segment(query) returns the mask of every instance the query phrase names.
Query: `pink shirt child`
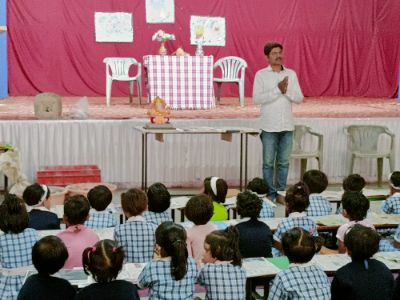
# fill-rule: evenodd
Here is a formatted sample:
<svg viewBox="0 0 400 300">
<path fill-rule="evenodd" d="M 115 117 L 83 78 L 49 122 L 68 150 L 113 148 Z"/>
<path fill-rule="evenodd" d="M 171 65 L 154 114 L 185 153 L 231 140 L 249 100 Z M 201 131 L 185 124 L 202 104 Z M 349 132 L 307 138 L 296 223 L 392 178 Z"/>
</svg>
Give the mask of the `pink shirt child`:
<svg viewBox="0 0 400 300">
<path fill-rule="evenodd" d="M 67 248 L 69 256 L 64 266 L 65 269 L 71 269 L 75 267 L 82 267 L 82 254 L 85 248 L 93 246 L 99 239 L 98 235 L 92 230 L 81 224 L 71 225 L 65 230 L 56 235 L 63 241 Z"/>
<path fill-rule="evenodd" d="M 337 234 L 336 236 L 339 241 L 344 242 L 344 238 L 345 236 L 351 229 L 356 224 L 358 224 L 367 227 L 374 228 L 373 224 L 369 221 L 365 219 L 364 220 L 358 221 L 350 221 L 347 223 L 340 226 L 337 232 Z"/>
<path fill-rule="evenodd" d="M 203 225 L 195 225 L 191 228 L 187 230 L 187 242 L 188 254 L 193 257 L 199 267 L 204 253 L 204 242 L 207 235 L 213 231 L 219 229 L 212 223 L 209 222 Z"/>
</svg>

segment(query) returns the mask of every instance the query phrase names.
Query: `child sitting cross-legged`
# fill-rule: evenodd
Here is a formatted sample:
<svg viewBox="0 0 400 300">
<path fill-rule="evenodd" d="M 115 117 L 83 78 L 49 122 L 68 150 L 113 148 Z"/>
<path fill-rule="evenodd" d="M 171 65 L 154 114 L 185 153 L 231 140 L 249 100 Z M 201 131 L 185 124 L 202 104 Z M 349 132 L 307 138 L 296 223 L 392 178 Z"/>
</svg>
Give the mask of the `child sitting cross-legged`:
<svg viewBox="0 0 400 300">
<path fill-rule="evenodd" d="M 98 185 L 91 189 L 88 193 L 88 200 L 91 206 L 90 217 L 85 223 L 87 227 L 92 229 L 101 228 L 115 227 L 117 223 L 112 210 L 106 208 L 112 203 L 112 192 L 107 186 L 103 185 Z"/>
<path fill-rule="evenodd" d="M 274 207 L 277 206 L 267 198 L 268 190 L 268 186 L 264 180 L 262 178 L 256 177 L 249 182 L 246 189 L 256 194 L 262 201 L 262 208 L 260 212 L 260 218 L 273 218 L 275 215 Z"/>
<path fill-rule="evenodd" d="M 330 282 L 326 274 L 320 267 L 315 265 L 310 262 L 314 255 L 320 250 L 321 244 L 320 238 L 314 237 L 307 231 L 302 228 L 293 228 L 283 234 L 282 239 L 282 248 L 290 263 L 289 268 L 278 273 L 273 281 L 270 291 L 268 299 L 310 299 L 327 300 L 331 298 L 330 287 Z"/>
<path fill-rule="evenodd" d="M 331 203 L 325 197 L 320 194 L 327 188 L 328 184 L 328 180 L 326 175 L 322 172 L 318 170 L 310 170 L 305 172 L 303 176 L 303 182 L 308 186 L 310 194 L 309 199 L 310 204 L 306 210 L 307 216 L 320 216 L 327 215 L 331 214 L 332 210 Z"/>
<path fill-rule="evenodd" d="M 169 209 L 171 202 L 171 196 L 168 190 L 164 184 L 160 183 L 154 183 L 149 187 L 147 192 L 148 202 L 148 211 L 145 211 L 143 215 L 146 221 L 153 223 L 157 226 L 166 221 L 172 221 L 171 213 L 170 213 Z"/>
<path fill-rule="evenodd" d="M 235 227 L 230 226 L 224 230 L 214 231 L 207 236 L 204 243 L 204 248 L 205 252 L 203 258 L 205 265 L 200 271 L 198 278 L 198 282 L 206 288 L 206 295 L 205 299 L 229 300 L 234 299 L 245 299 L 246 271 L 241 267 L 242 263 L 239 247 L 239 233 Z"/>
<path fill-rule="evenodd" d="M 223 204 L 225 200 L 228 190 L 228 186 L 225 180 L 221 178 L 217 177 L 207 177 L 204 181 L 204 194 L 208 195 L 211 199 L 213 204 L 214 210 L 213 215 L 211 219 L 213 221 L 223 221 L 228 219 L 228 212 L 226 208 Z"/>
<path fill-rule="evenodd" d="M 65 269 L 71 269 L 75 267 L 82 267 L 82 253 L 85 248 L 93 244 L 99 240 L 97 234 L 92 230 L 86 227 L 84 223 L 89 217 L 90 204 L 86 197 L 80 195 L 76 195 L 66 199 L 64 206 L 64 221 L 67 227 L 68 228 L 57 235 L 64 243 L 68 250 L 69 256 L 64 266 Z"/>
<path fill-rule="evenodd" d="M 147 209 L 148 202 L 146 194 L 139 189 L 133 188 L 121 194 L 121 203 L 124 214 L 127 220 L 124 224 L 117 225 L 114 230 L 114 238 L 123 248 L 125 252 L 126 262 L 134 262 L 141 263 L 148 262 L 153 258 L 153 254 L 155 242 L 155 236 L 156 225 L 145 220 L 142 213 Z"/>
<path fill-rule="evenodd" d="M 68 257 L 68 251 L 62 240 L 55 236 L 46 236 L 36 242 L 32 249 L 32 261 L 38 273 L 28 277 L 21 289 L 18 296 L 18 300 L 37 300 L 42 299 L 65 300 L 71 300 L 74 298 L 76 291 L 68 281 L 51 275 L 60 270 L 64 265 Z"/>
<path fill-rule="evenodd" d="M 338 269 L 332 282 L 331 291 L 333 300 L 358 299 L 380 300 L 381 299 L 392 299 L 392 294 L 394 286 L 394 281 L 392 273 L 384 263 L 371 258 L 378 250 L 378 246 L 380 238 L 379 234 L 371 228 L 356 224 L 346 235 L 344 239 L 344 243 L 351 258 L 352 262 Z"/>
<path fill-rule="evenodd" d="M 118 299 L 119 300 L 139 300 L 139 297 L 136 285 L 128 281 L 116 279 L 119 273 L 123 269 L 124 253 L 122 247 L 119 247 L 115 241 L 105 239 L 98 242 L 92 247 L 88 247 L 83 251 L 82 256 L 83 265 L 85 273 L 90 274 L 96 282 L 80 290 L 76 295 L 75 300 L 93 299 L 100 300 Z"/>
<path fill-rule="evenodd" d="M 389 175 L 390 195 L 386 200 L 382 202 L 381 207 L 382 211 L 388 214 L 400 214 L 400 171 L 395 171 Z"/>
</svg>

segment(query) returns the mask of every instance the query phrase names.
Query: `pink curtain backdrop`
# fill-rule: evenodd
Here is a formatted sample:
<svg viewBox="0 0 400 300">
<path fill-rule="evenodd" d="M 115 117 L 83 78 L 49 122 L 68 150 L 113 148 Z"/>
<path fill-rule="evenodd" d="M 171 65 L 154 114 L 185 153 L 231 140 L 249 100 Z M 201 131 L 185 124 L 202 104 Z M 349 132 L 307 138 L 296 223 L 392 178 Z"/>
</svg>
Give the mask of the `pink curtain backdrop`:
<svg viewBox="0 0 400 300">
<path fill-rule="evenodd" d="M 306 96 L 349 96 L 372 97 L 396 97 L 400 56 L 400 34 L 398 19 L 400 15 L 400 0 L 333 0 L 329 1 L 311 0 L 248 0 L 217 0 L 199 1 L 175 0 L 175 24 L 147 24 L 145 18 L 145 0 L 113 0 L 80 1 L 62 0 L 11 0 L 7 2 L 8 29 L 9 95 L 34 95 L 40 92 L 49 91 L 63 95 L 88 96 L 105 96 L 105 67 L 102 61 L 105 56 L 131 56 L 141 61 L 144 55 L 157 53 L 160 43 L 151 41 L 152 34 L 159 28 L 176 35 L 177 40 L 165 43 L 170 54 L 180 45 L 189 53 L 194 54 L 196 46 L 190 46 L 189 24 L 191 15 L 208 16 L 222 16 L 226 18 L 226 47 L 204 47 L 206 55 L 214 55 L 215 59 L 230 55 L 240 56 L 248 62 L 246 73 L 246 96 L 251 96 L 254 76 L 257 70 L 266 66 L 263 50 L 264 42 L 272 40 L 279 41 L 284 45 L 285 65 L 297 71 L 303 91 Z M 132 12 L 134 21 L 134 43 L 95 43 L 94 12 Z M 113 96 L 127 95 L 128 89 L 126 84 L 118 83 L 113 85 Z M 223 95 L 228 96 L 237 95 L 237 86 L 224 84 Z"/>
</svg>

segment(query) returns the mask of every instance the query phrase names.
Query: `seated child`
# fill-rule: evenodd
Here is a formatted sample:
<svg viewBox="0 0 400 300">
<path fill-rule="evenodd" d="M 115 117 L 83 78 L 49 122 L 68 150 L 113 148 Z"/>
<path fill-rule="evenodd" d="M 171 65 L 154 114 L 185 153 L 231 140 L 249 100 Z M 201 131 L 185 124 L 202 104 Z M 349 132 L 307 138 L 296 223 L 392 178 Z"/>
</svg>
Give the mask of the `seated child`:
<svg viewBox="0 0 400 300">
<path fill-rule="evenodd" d="M 385 239 L 381 239 L 379 243 L 379 252 L 391 252 L 400 251 L 400 225 L 399 225 L 396 230 L 394 236 L 394 238 Z"/>
<path fill-rule="evenodd" d="M 165 222 L 157 227 L 156 234 L 156 254 L 160 257 L 147 263 L 145 267 L 139 276 L 138 281 L 139 287 L 149 287 L 149 299 L 193 299 L 195 284 L 197 276 L 197 271 L 196 264 L 192 257 L 188 257 L 186 241 L 186 234 L 184 228 L 180 225 L 170 222 Z"/>
<path fill-rule="evenodd" d="M 344 179 L 342 185 L 344 191 L 349 191 L 362 192 L 366 184 L 365 179 L 361 176 L 358 174 L 351 174 Z"/>
<path fill-rule="evenodd" d="M 127 220 L 124 224 L 117 225 L 114 230 L 114 239 L 123 247 L 125 254 L 126 262 L 134 262 L 141 263 L 148 262 L 153 258 L 153 254 L 155 242 L 155 235 L 156 226 L 152 223 L 147 222 L 142 215 L 147 208 L 148 202 L 146 194 L 139 189 L 133 188 L 121 194 L 121 203 L 124 214 Z"/>
<path fill-rule="evenodd" d="M 213 231 L 217 229 L 216 225 L 210 222 L 210 220 L 213 214 L 213 205 L 208 196 L 204 194 L 200 194 L 190 198 L 185 207 L 185 214 L 188 220 L 196 224 L 191 228 L 187 230 L 187 242 L 188 254 L 193 257 L 196 262 L 199 267 L 204 253 L 204 241 L 207 235 Z"/>
<path fill-rule="evenodd" d="M 342 205 L 343 209 L 342 214 L 345 218 L 349 219 L 349 222 L 340 226 L 337 232 L 336 237 L 338 241 L 338 249 L 339 253 L 346 253 L 346 248 L 344 244 L 344 238 L 346 234 L 355 224 L 360 224 L 369 227 L 374 228 L 372 223 L 365 219 L 370 206 L 369 200 L 360 192 L 345 192 L 342 196 Z"/>
<path fill-rule="evenodd" d="M 147 222 L 153 223 L 157 226 L 166 221 L 172 221 L 171 212 L 167 209 L 169 209 L 171 201 L 171 196 L 168 190 L 164 184 L 160 183 L 154 183 L 149 187 L 147 192 L 148 204 L 148 211 L 145 211 L 143 215 Z"/>
<path fill-rule="evenodd" d="M 381 207 L 381 208 L 384 213 L 391 214 L 400 214 L 400 171 L 395 171 L 389 175 L 390 195 L 386 200 L 382 202 Z"/>
<path fill-rule="evenodd" d="M 203 259 L 205 265 L 200 271 L 198 278 L 198 282 L 206 288 L 206 295 L 205 299 L 217 299 L 221 300 L 240 299 L 245 299 L 246 274 L 245 270 L 241 267 L 242 261 L 239 249 L 239 233 L 235 227 L 231 226 L 224 230 L 214 231 L 207 236 L 204 243 L 204 247 L 205 251 Z"/>
<path fill-rule="evenodd" d="M 96 243 L 99 239 L 96 233 L 92 230 L 86 227 L 84 223 L 89 217 L 90 204 L 86 197 L 80 195 L 76 195 L 66 199 L 64 206 L 64 221 L 68 228 L 57 235 L 64 243 L 68 250 L 69 256 L 64 266 L 65 269 L 71 269 L 75 267 L 82 267 L 82 253 L 85 248 Z"/>
<path fill-rule="evenodd" d="M 204 181 L 204 194 L 208 195 L 212 199 L 213 203 L 214 211 L 211 221 L 223 221 L 228 219 L 228 212 L 224 205 L 226 196 L 228 191 L 228 186 L 225 180 L 221 178 L 217 177 L 207 177 Z"/>
<path fill-rule="evenodd" d="M 286 209 L 288 213 L 288 217 L 283 219 L 278 225 L 273 237 L 274 239 L 274 247 L 279 250 L 281 250 L 281 240 L 284 233 L 289 230 L 296 227 L 300 227 L 307 231 L 314 236 L 318 236 L 317 226 L 314 221 L 306 215 L 305 211 L 309 204 L 309 191 L 307 186 L 303 182 L 299 182 L 294 185 L 288 188 L 285 198 L 286 205 Z M 280 254 L 275 252 L 276 256 Z"/>
<path fill-rule="evenodd" d="M 306 210 L 307 216 L 321 216 L 328 215 L 332 213 L 332 207 L 330 202 L 324 196 L 320 195 L 327 188 L 328 184 L 328 180 L 326 175 L 322 172 L 318 170 L 310 170 L 305 172 L 303 176 L 303 181 L 308 187 L 310 192 L 309 199 L 310 204 Z"/>
<path fill-rule="evenodd" d="M 122 247 L 119 247 L 115 241 L 105 239 L 98 242 L 92 247 L 88 247 L 83 251 L 82 256 L 84 270 L 86 274 L 91 274 L 96 283 L 94 283 L 81 289 L 76 295 L 75 300 L 86 299 L 106 300 L 110 299 L 127 300 L 139 300 L 139 297 L 136 285 L 128 281 L 116 279 L 119 273 L 123 269 L 124 253 Z"/>
<path fill-rule="evenodd" d="M 15 299 L 22 285 L 27 270 L 32 263 L 31 255 L 33 246 L 39 238 L 38 233 L 33 229 L 28 227 L 29 217 L 24 202 L 16 196 L 12 194 L 7 194 L 0 206 L 0 229 L 4 234 L 0 234 L 0 263 L 2 270 L 0 273 L 0 299 Z"/>
<path fill-rule="evenodd" d="M 42 238 L 36 242 L 32 249 L 32 258 L 33 264 L 38 272 L 38 274 L 35 274 L 28 277 L 21 289 L 18 296 L 18 300 L 52 299 L 57 300 L 69 300 L 74 298 L 76 291 L 68 281 L 51 275 L 60 270 L 63 266 L 68 257 L 68 252 L 66 247 L 62 241 L 58 237 L 50 235 Z"/>
<path fill-rule="evenodd" d="M 115 227 L 117 223 L 112 210 L 106 208 L 112 203 L 112 193 L 108 187 L 103 185 L 98 185 L 91 189 L 88 193 L 88 200 L 92 209 L 90 211 L 90 217 L 85 223 L 86 227 L 94 229 L 101 228 Z"/>
<path fill-rule="evenodd" d="M 256 194 L 262 201 L 262 207 L 259 218 L 273 218 L 275 215 L 274 207 L 276 207 L 276 205 L 267 198 L 268 190 L 268 186 L 264 180 L 262 178 L 256 177 L 248 183 L 247 190 L 248 190 Z"/>
<path fill-rule="evenodd" d="M 377 299 L 392 299 L 392 294 L 394 286 L 394 280 L 391 272 L 386 265 L 381 262 L 371 258 L 378 250 L 378 246 L 380 238 L 379 234 L 373 229 L 356 224 L 345 236 L 344 243 L 352 260 L 353 261 L 337 270 L 331 285 L 332 299 Z"/>
<path fill-rule="evenodd" d="M 271 231 L 268 225 L 258 220 L 258 218 L 262 205 L 262 200 L 256 195 L 247 191 L 237 195 L 237 206 L 238 214 L 243 218 L 249 217 L 250 220 L 237 224 L 236 227 L 239 233 L 239 246 L 241 255 L 243 258 L 252 257 L 272 257 L 271 250 L 273 240 Z"/>
<path fill-rule="evenodd" d="M 40 185 L 36 183 L 29 186 L 24 190 L 23 195 L 23 199 L 28 206 L 29 216 L 29 227 L 38 230 L 60 229 L 60 223 L 57 215 L 49 210 L 50 208 L 50 201 L 49 203 L 50 192 L 49 188 L 45 185 Z"/>
<path fill-rule="evenodd" d="M 270 291 L 268 299 L 310 299 L 327 300 L 331 298 L 330 286 L 330 282 L 326 274 L 320 267 L 310 262 L 314 255 L 320 250 L 321 242 L 318 238 L 313 237 L 309 232 L 301 228 L 293 228 L 282 235 L 282 246 L 284 254 L 287 256 L 290 263 L 289 268 L 278 273 L 273 281 Z"/>
</svg>

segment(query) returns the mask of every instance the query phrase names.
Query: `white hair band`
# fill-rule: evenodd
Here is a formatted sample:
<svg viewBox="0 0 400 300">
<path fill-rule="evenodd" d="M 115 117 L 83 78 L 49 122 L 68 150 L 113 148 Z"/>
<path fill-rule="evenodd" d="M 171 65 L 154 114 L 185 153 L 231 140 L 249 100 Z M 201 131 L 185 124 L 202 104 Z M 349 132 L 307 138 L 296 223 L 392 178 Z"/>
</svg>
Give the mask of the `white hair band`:
<svg viewBox="0 0 400 300">
<path fill-rule="evenodd" d="M 391 178 L 393 174 L 393 172 L 388 175 L 388 180 L 391 187 L 397 190 L 400 190 L 400 186 L 395 186 L 392 181 Z"/>
<path fill-rule="evenodd" d="M 210 184 L 212 190 L 215 196 L 217 196 L 217 188 L 216 184 L 218 179 L 220 178 L 218 177 L 211 177 Z"/>
<path fill-rule="evenodd" d="M 46 200 L 48 192 L 48 188 L 47 185 L 41 185 L 42 190 L 43 188 L 44 194 L 42 196 L 40 200 L 37 204 L 33 205 L 33 207 L 37 207 L 42 205 L 42 203 Z"/>
</svg>

